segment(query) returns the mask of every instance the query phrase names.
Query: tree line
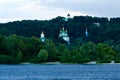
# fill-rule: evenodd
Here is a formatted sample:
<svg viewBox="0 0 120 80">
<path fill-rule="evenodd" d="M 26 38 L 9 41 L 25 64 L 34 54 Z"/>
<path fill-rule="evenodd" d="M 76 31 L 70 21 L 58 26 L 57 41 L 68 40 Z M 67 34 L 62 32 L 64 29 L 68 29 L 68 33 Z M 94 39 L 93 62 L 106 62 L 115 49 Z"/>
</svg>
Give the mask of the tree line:
<svg viewBox="0 0 120 80">
<path fill-rule="evenodd" d="M 117 62 L 120 62 L 120 52 L 116 52 L 118 51 L 116 50 L 109 45 L 104 43 L 95 43 L 90 41 L 77 46 L 75 46 L 64 44 L 58 43 L 60 44 L 56 44 L 51 40 L 49 40 L 49 39 L 44 42 L 40 42 L 42 41 L 38 38 L 36 37 L 29 37 L 31 38 L 26 37 L 18 36 L 14 34 L 9 36 L 1 35 L 0 36 L 0 63 L 3 64 L 16 64 L 25 62 L 36 63 L 50 62 L 59 61 L 62 63 L 86 63 L 92 61 L 97 61 L 99 63 L 107 62 L 111 62 L 113 60 Z"/>
</svg>

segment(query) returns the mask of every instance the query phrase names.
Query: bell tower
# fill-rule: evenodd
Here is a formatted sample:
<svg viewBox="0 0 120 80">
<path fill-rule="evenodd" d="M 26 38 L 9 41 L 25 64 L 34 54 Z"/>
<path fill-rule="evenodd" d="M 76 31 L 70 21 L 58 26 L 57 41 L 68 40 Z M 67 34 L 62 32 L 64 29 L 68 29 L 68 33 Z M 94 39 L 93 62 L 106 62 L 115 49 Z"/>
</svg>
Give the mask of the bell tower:
<svg viewBox="0 0 120 80">
<path fill-rule="evenodd" d="M 44 42 L 45 40 L 45 35 L 43 31 L 42 30 L 40 37 L 41 41 Z"/>
</svg>

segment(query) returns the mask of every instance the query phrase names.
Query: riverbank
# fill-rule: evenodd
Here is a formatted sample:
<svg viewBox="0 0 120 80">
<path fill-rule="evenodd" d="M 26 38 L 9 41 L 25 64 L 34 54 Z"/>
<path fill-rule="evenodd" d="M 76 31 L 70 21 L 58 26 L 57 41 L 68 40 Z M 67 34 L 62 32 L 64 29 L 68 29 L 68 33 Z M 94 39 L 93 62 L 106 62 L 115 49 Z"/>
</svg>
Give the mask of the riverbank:
<svg viewBox="0 0 120 80">
<path fill-rule="evenodd" d="M 38 63 L 39 64 L 43 64 L 47 65 L 45 64 L 50 65 L 54 65 L 67 64 L 74 64 L 72 65 L 77 64 L 79 63 L 61 63 L 58 61 L 56 62 L 50 62 Z M 120 64 L 120 63 L 99 63 L 93 62 L 90 62 L 86 63 L 82 63 L 86 65 L 95 64 Z M 33 63 L 25 62 L 20 64 L 26 64 L 24 65 L 31 64 L 35 64 L 37 63 Z"/>
<path fill-rule="evenodd" d="M 46 62 L 44 63 L 40 63 L 43 64 L 63 64 L 59 62 Z"/>
</svg>

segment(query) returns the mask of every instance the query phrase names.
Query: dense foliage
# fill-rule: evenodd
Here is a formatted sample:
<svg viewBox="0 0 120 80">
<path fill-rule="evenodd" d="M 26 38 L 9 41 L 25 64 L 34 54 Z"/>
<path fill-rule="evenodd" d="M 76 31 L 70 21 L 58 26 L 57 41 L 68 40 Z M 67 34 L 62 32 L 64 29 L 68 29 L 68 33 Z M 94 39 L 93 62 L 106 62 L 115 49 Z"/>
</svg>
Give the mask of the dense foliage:
<svg viewBox="0 0 120 80">
<path fill-rule="evenodd" d="M 119 53 L 113 49 L 113 48 L 106 44 L 100 43 L 96 44 L 92 42 L 88 42 L 78 46 L 73 47 L 73 49 L 71 45 L 60 44 L 62 43 L 56 45 L 52 42 L 54 41 L 46 40 L 45 42 L 41 42 L 41 40 L 40 39 L 35 37 L 27 38 L 15 35 L 5 36 L 1 35 L 0 38 L 0 63 L 14 64 L 23 62 L 27 62 L 38 63 L 50 61 L 57 61 L 73 63 L 85 63 L 91 61 L 105 62 L 109 62 L 113 60 L 119 62 Z"/>
<path fill-rule="evenodd" d="M 103 18 L 87 16 L 75 16 L 75 17 L 68 19 L 68 21 L 67 22 L 63 20 L 63 17 L 58 17 L 48 21 L 44 21 L 34 20 L 35 21 L 28 20 L 18 21 L 6 23 L 1 23 L 0 26 L 0 63 L 14 64 L 19 63 L 25 62 L 38 63 L 52 61 L 57 61 L 71 63 L 84 63 L 92 61 L 103 62 L 109 62 L 113 60 L 116 62 L 120 62 L 120 18 L 110 18 L 110 20 L 107 19 L 109 18 Z M 69 36 L 70 36 L 71 43 L 72 44 L 68 45 L 60 39 L 58 37 L 60 29 L 64 26 L 68 31 Z M 47 39 L 45 42 L 41 42 L 41 40 L 39 39 L 41 31 L 44 31 L 45 35 Z M 85 29 L 88 28 L 88 32 L 89 36 L 85 38 Z"/>
</svg>

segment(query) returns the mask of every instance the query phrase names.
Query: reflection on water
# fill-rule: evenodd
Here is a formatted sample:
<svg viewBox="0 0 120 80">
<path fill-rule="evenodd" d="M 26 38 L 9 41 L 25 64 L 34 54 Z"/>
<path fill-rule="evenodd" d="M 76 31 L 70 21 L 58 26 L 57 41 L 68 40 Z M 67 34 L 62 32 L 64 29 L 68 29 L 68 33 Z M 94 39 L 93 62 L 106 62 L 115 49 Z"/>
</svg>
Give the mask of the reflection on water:
<svg viewBox="0 0 120 80">
<path fill-rule="evenodd" d="M 35 64 L 35 65 L 30 64 L 28 65 L 0 65 L 0 80 L 120 80 L 120 64 L 107 64 L 101 65 L 103 64 L 99 65 L 39 65 Z"/>
</svg>

